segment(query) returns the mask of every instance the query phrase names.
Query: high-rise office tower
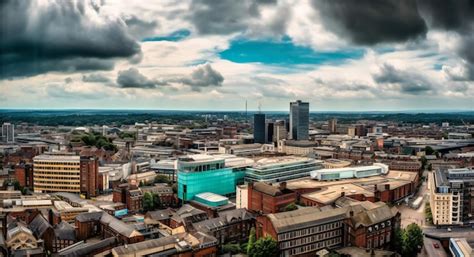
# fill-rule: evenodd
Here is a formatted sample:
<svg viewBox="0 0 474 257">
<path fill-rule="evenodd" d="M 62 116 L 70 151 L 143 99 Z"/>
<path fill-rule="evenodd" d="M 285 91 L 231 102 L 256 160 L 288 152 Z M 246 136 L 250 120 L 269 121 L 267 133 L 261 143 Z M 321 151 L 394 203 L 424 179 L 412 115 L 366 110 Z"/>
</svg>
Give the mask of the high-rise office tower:
<svg viewBox="0 0 474 257">
<path fill-rule="evenodd" d="M 289 128 L 290 130 L 290 139 L 297 140 L 309 140 L 309 102 L 302 102 L 300 99 L 295 102 L 290 102 L 290 124 Z"/>
<path fill-rule="evenodd" d="M 264 144 L 266 141 L 266 116 L 265 114 L 257 113 L 259 114 L 254 114 L 254 142 Z"/>
<path fill-rule="evenodd" d="M 2 136 L 1 138 L 3 142 L 9 143 L 13 143 L 14 141 L 14 125 L 10 123 L 4 123 L 2 126 Z"/>
<path fill-rule="evenodd" d="M 274 128 L 274 122 L 270 120 L 268 122 L 267 120 L 265 127 L 266 125 L 266 143 L 270 143 L 273 142 Z"/>
<path fill-rule="evenodd" d="M 328 121 L 328 128 L 331 134 L 333 134 L 337 133 L 337 119 L 333 118 Z"/>
</svg>

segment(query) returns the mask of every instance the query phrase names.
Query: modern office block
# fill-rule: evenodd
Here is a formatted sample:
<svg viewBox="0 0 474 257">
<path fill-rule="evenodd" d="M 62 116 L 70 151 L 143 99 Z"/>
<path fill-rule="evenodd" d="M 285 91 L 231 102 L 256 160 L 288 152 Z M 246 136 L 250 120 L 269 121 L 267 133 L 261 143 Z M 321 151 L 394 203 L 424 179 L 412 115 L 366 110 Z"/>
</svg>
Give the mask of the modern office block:
<svg viewBox="0 0 474 257">
<path fill-rule="evenodd" d="M 264 114 L 259 113 L 254 115 L 254 142 L 264 144 L 266 141 L 266 115 Z"/>
<path fill-rule="evenodd" d="M 178 161 L 178 198 L 183 201 L 188 201 L 193 200 L 196 195 L 207 192 L 222 195 L 235 195 L 236 185 L 242 183 L 245 175 L 245 168 L 225 168 L 225 159 L 206 155 L 190 155 L 185 157 L 181 157 Z"/>
<path fill-rule="evenodd" d="M 12 143 L 15 141 L 14 132 L 14 125 L 10 123 L 4 123 L 2 126 L 2 130 L 1 137 L 2 141 L 6 143 Z"/>
<path fill-rule="evenodd" d="M 295 102 L 290 102 L 290 124 L 289 128 L 290 132 L 290 139 L 297 140 L 308 140 L 309 136 L 309 103 L 300 101 L 302 100 L 298 100 Z"/>
</svg>

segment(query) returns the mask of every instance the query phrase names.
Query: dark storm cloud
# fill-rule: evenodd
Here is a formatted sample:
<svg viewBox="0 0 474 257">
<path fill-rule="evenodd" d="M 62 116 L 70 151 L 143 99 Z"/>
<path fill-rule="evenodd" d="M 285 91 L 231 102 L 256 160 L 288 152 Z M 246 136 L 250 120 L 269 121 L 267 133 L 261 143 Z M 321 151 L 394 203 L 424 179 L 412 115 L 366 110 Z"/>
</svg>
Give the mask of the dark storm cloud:
<svg viewBox="0 0 474 257">
<path fill-rule="evenodd" d="M 193 91 L 200 91 L 204 87 L 221 87 L 224 80 L 224 77 L 218 71 L 214 70 L 210 64 L 205 64 L 197 67 L 189 76 L 179 79 L 179 83 L 180 82 L 186 85 L 190 86 Z"/>
<path fill-rule="evenodd" d="M 96 83 L 105 83 L 110 82 L 110 79 L 104 75 L 99 73 L 94 73 L 87 75 L 83 75 L 82 80 L 83 82 Z"/>
<path fill-rule="evenodd" d="M 122 87 L 125 88 L 155 88 L 159 86 L 167 85 L 167 82 L 159 81 L 154 79 L 150 79 L 145 76 L 139 72 L 136 68 L 128 68 L 130 69 L 126 70 L 119 71 L 117 79 L 117 84 Z"/>
<path fill-rule="evenodd" d="M 461 40 L 457 53 L 459 57 L 465 61 L 464 66 L 465 71 L 462 76 L 450 74 L 451 80 L 464 81 L 470 81 L 474 80 L 474 0 L 418 0 L 421 13 L 426 20 L 429 26 L 434 29 L 438 29 L 455 32 L 460 36 Z"/>
<path fill-rule="evenodd" d="M 114 61 L 110 59 L 89 58 L 71 57 L 67 59 L 64 58 L 60 59 L 56 58 L 52 59 L 39 58 L 37 59 L 36 55 L 28 56 L 23 56 L 15 55 L 9 56 L 8 54 L 0 53 L 0 79 L 16 77 L 29 76 L 50 72 L 66 72 L 70 73 L 80 71 L 108 70 L 112 70 L 114 67 Z"/>
<path fill-rule="evenodd" d="M 113 58 L 128 58 L 140 53 L 140 46 L 133 37 L 128 34 L 126 26 L 122 20 L 102 15 L 95 2 L 87 1 L 62 1 L 58 0 L 40 1 L 26 1 L 4 0 L 0 2 L 0 17 L 1 21 L 0 32 L 1 37 L 0 46 L 0 77 L 29 76 L 51 71 L 74 72 L 72 71 L 102 69 L 109 70 L 113 68 Z"/>
<path fill-rule="evenodd" d="M 355 1 L 351 0 L 312 0 L 313 7 L 318 10 L 326 27 L 340 36 L 349 39 L 355 43 L 359 44 L 370 45 L 382 42 L 402 42 L 422 36 L 427 32 L 426 24 L 419 14 L 415 0 L 359 0 Z"/>
<path fill-rule="evenodd" d="M 128 28 L 129 33 L 135 37 L 136 38 L 140 40 L 146 37 L 152 36 L 154 35 L 154 31 L 158 26 L 159 25 L 157 21 L 148 21 L 144 20 L 132 15 L 133 16 L 126 17 L 124 18 L 124 22 L 125 22 Z"/>
<path fill-rule="evenodd" d="M 240 1 L 230 0 L 221 0 L 217 1 L 211 0 L 193 0 L 190 6 L 191 13 L 190 18 L 197 30 L 201 34 L 230 34 L 236 32 L 245 30 L 248 24 L 249 19 L 259 16 L 259 13 L 257 4 L 251 1 L 244 0 Z"/>
<path fill-rule="evenodd" d="M 402 93 L 416 95 L 433 91 L 436 89 L 429 80 L 425 77 L 417 73 L 403 70 L 398 70 L 390 64 L 385 64 L 380 67 L 380 73 L 373 74 L 374 81 L 380 84 L 388 84 L 397 85 L 397 89 Z"/>
<path fill-rule="evenodd" d="M 418 0 L 420 12 L 431 27 L 448 30 L 464 31 L 472 29 L 471 24 L 474 19 L 474 1 L 470 0 Z"/>
</svg>

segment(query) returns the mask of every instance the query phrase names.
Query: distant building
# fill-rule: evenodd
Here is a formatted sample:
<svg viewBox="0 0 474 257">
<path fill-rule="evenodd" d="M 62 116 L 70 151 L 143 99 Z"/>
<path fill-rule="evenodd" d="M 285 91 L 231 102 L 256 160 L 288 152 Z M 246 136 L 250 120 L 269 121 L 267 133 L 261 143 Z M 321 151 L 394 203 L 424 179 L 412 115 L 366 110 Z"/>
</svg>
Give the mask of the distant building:
<svg viewBox="0 0 474 257">
<path fill-rule="evenodd" d="M 265 143 L 272 143 L 273 141 L 274 127 L 275 123 L 272 121 L 267 121 L 265 125 L 266 140 Z"/>
<path fill-rule="evenodd" d="M 314 141 L 304 140 L 282 140 L 278 141 L 278 152 L 284 153 L 288 155 L 292 155 L 307 156 L 313 153 L 314 153 L 314 148 L 318 146 L 318 143 Z"/>
<path fill-rule="evenodd" d="M 285 121 L 283 120 L 278 120 L 277 122 L 276 120 L 273 126 L 273 142 L 277 142 L 276 143 L 279 141 L 287 138 L 288 134 L 286 127 Z"/>
<path fill-rule="evenodd" d="M 306 177 L 309 176 L 310 172 L 322 168 L 322 161 L 318 161 L 310 158 L 291 156 L 286 156 L 280 157 L 265 158 L 258 161 L 251 167 L 247 168 L 245 178 L 246 182 L 265 182 L 270 183 L 283 182 L 289 180 Z"/>
<path fill-rule="evenodd" d="M 14 130 L 14 125 L 10 123 L 4 123 L 2 126 L 2 142 L 8 143 L 12 143 L 15 141 Z"/>
<path fill-rule="evenodd" d="M 266 141 L 266 116 L 265 114 L 257 113 L 259 114 L 254 114 L 254 142 L 257 143 L 264 144 Z"/>
<path fill-rule="evenodd" d="M 333 118 L 328 121 L 328 128 L 331 134 L 336 134 L 337 132 L 337 119 Z"/>
<path fill-rule="evenodd" d="M 295 102 L 290 102 L 290 123 L 289 125 L 290 139 L 297 140 L 308 140 L 309 136 L 309 102 L 302 102 L 300 99 Z"/>
<path fill-rule="evenodd" d="M 354 167 L 336 168 L 324 169 L 316 170 L 311 172 L 311 178 L 318 180 L 335 180 L 355 178 L 361 178 L 373 176 L 384 175 L 388 173 L 389 169 L 387 165 L 380 163 L 375 163 L 370 166 L 360 166 Z"/>
</svg>

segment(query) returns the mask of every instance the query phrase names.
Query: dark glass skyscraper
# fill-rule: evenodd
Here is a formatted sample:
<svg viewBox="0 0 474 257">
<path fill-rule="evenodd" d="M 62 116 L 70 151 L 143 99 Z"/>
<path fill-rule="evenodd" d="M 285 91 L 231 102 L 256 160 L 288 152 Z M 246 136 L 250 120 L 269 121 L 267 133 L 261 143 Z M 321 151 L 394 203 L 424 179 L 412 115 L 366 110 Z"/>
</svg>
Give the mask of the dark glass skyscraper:
<svg viewBox="0 0 474 257">
<path fill-rule="evenodd" d="M 309 140 L 309 102 L 302 102 L 300 99 L 295 102 L 290 102 L 290 125 L 289 127 L 290 131 L 289 135 L 290 139 L 297 140 Z"/>
<path fill-rule="evenodd" d="M 265 125 L 266 117 L 266 116 L 267 115 L 258 113 L 259 114 L 254 114 L 254 142 L 264 144 L 266 141 L 266 132 L 265 134 L 266 128 L 266 123 Z"/>
</svg>

